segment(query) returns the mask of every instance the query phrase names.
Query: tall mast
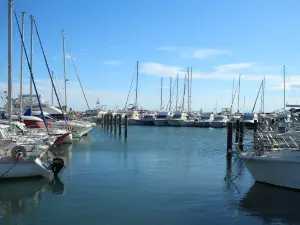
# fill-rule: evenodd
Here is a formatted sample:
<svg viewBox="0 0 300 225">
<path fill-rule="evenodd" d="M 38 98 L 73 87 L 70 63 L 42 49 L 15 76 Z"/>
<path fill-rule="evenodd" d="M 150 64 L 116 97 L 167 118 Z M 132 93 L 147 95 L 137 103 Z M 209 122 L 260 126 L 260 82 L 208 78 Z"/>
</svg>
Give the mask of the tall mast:
<svg viewBox="0 0 300 225">
<path fill-rule="evenodd" d="M 185 73 L 184 81 L 184 85 L 183 96 L 182 109 L 184 112 L 185 100 L 186 86 L 186 79 L 187 75 Z"/>
<path fill-rule="evenodd" d="M 189 66 L 187 69 L 187 84 L 188 88 L 187 86 L 188 91 L 187 89 L 188 96 L 187 94 L 188 98 L 188 104 L 187 102 L 188 106 L 188 113 L 189 111 L 190 106 L 189 97 Z"/>
<path fill-rule="evenodd" d="M 12 63 L 12 0 L 9 0 L 8 3 L 8 110 L 9 124 L 11 124 L 12 103 Z"/>
<path fill-rule="evenodd" d="M 232 92 L 232 102 L 231 100 L 232 103 L 230 104 L 233 104 L 234 98 L 234 79 L 233 77 L 233 81 Z M 232 105 L 231 107 L 231 114 L 232 112 Z"/>
<path fill-rule="evenodd" d="M 192 91 L 192 66 L 191 68 L 190 81 L 190 102 L 189 107 L 190 105 L 189 111 L 191 111 L 191 106 L 192 100 L 191 102 L 192 98 L 192 93 L 191 95 Z"/>
<path fill-rule="evenodd" d="M 283 65 L 283 69 L 284 81 L 284 108 L 283 108 L 285 111 L 285 104 L 286 106 L 285 101 L 285 77 L 286 73 L 285 75 L 286 71 L 285 65 Z"/>
<path fill-rule="evenodd" d="M 178 75 L 177 73 L 176 84 L 176 107 L 175 105 L 176 108 L 176 112 L 178 109 Z"/>
<path fill-rule="evenodd" d="M 240 80 L 241 74 L 239 74 L 239 78 L 238 89 L 238 102 L 237 109 L 237 113 L 239 113 L 239 105 L 240 91 Z"/>
<path fill-rule="evenodd" d="M 24 37 L 24 20 L 25 12 L 22 12 L 22 32 L 21 49 L 21 61 L 20 78 L 20 94 L 19 98 L 20 106 L 19 105 L 20 109 L 20 115 L 23 115 L 23 104 L 22 100 L 23 88 L 23 60 L 24 62 L 23 57 L 24 48 L 23 50 Z"/>
<path fill-rule="evenodd" d="M 243 113 L 245 113 L 245 96 L 244 96 L 243 109 Z"/>
<path fill-rule="evenodd" d="M 137 61 L 137 69 L 136 84 L 136 93 L 135 100 L 135 104 L 136 110 L 138 108 L 137 103 L 138 105 L 138 89 L 139 75 L 139 61 Z"/>
<path fill-rule="evenodd" d="M 52 106 L 54 106 L 54 90 L 52 85 L 51 99 Z M 51 77 L 52 75 L 52 81 L 54 78 L 54 72 L 52 71 Z"/>
<path fill-rule="evenodd" d="M 172 90 L 171 92 L 172 86 L 172 77 L 170 77 L 170 92 L 169 101 L 170 105 L 169 106 L 169 110 L 171 113 L 172 101 Z"/>
<path fill-rule="evenodd" d="M 32 75 L 34 75 L 33 70 L 33 27 L 34 19 L 33 15 L 30 16 L 31 20 L 31 28 L 30 45 L 30 64 Z M 33 104 L 32 97 L 32 76 L 30 76 L 30 112 L 32 116 L 32 102 Z"/>
<path fill-rule="evenodd" d="M 265 100 L 264 102 L 265 98 L 265 77 L 264 75 L 264 79 L 263 92 L 263 112 L 265 112 Z"/>
<path fill-rule="evenodd" d="M 66 70 L 66 62 L 65 57 L 66 59 L 65 55 L 66 57 L 65 50 L 65 43 L 64 30 L 62 30 L 62 34 L 63 50 L 63 62 L 64 78 L 65 94 L 65 113 L 69 112 L 68 111 L 67 102 L 67 85 Z"/>
<path fill-rule="evenodd" d="M 160 111 L 162 111 L 162 107 L 163 101 L 162 102 L 163 98 L 162 100 L 163 90 L 163 77 L 161 77 L 161 96 L 160 101 L 161 99 L 160 106 Z"/>
</svg>

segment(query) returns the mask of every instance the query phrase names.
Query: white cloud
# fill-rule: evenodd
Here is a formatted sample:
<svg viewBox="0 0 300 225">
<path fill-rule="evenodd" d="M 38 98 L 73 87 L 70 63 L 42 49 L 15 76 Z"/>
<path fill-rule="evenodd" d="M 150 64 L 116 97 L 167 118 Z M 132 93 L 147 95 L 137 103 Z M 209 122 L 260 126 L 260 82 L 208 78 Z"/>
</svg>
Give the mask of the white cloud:
<svg viewBox="0 0 300 225">
<path fill-rule="evenodd" d="M 230 52 L 226 50 L 212 49 L 199 49 L 195 51 L 194 50 L 193 57 L 196 58 L 201 59 L 208 58 L 213 56 L 226 54 L 230 54 Z"/>
<path fill-rule="evenodd" d="M 269 74 L 249 73 L 252 71 L 245 73 L 257 64 L 250 62 L 243 62 L 245 63 L 227 64 L 221 65 L 214 68 L 213 72 L 199 72 L 193 68 L 193 79 L 232 79 L 242 72 L 242 77 L 241 79 L 245 80 L 249 80 L 258 81 L 262 80 L 264 76 L 268 79 L 273 80 L 271 82 L 280 81 L 280 76 L 273 74 Z M 141 64 L 140 71 L 145 74 L 157 76 L 164 76 L 171 77 L 169 76 L 175 77 L 178 73 L 180 77 L 184 77 L 187 69 L 182 67 L 176 66 L 171 66 L 158 63 L 154 62 L 146 62 Z"/>
<path fill-rule="evenodd" d="M 107 60 L 103 62 L 105 65 L 116 66 L 118 66 L 122 63 L 120 61 L 116 60 Z"/>
</svg>

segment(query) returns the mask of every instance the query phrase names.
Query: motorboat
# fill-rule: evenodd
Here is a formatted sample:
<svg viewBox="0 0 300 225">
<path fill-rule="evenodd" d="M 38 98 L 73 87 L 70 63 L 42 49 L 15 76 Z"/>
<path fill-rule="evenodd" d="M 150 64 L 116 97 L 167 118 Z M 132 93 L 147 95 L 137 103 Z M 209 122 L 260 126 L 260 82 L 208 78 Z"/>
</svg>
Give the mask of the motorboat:
<svg viewBox="0 0 300 225">
<path fill-rule="evenodd" d="M 196 126 L 199 127 L 210 127 L 211 125 L 211 123 L 214 119 L 214 114 L 212 113 L 204 113 L 200 115 L 200 120 L 195 123 Z"/>
<path fill-rule="evenodd" d="M 172 118 L 173 117 L 173 113 L 171 112 L 165 111 L 162 111 L 158 112 L 155 120 L 154 121 L 155 126 L 168 126 L 168 120 Z"/>
<path fill-rule="evenodd" d="M 156 113 L 145 113 L 140 119 L 139 125 L 150 126 L 154 126 L 155 124 L 154 125 L 154 121 L 156 118 Z"/>
<path fill-rule="evenodd" d="M 186 121 L 188 117 L 188 114 L 184 112 L 179 111 L 175 111 L 173 115 L 173 117 L 168 120 L 168 125 L 171 126 L 181 126 L 183 121 Z"/>
<path fill-rule="evenodd" d="M 225 115 L 217 115 L 217 117 L 216 115 L 211 123 L 211 127 L 216 128 L 222 128 L 227 127 L 227 125 L 229 120 L 227 116 Z"/>
<path fill-rule="evenodd" d="M 255 113 L 245 113 L 241 116 L 240 121 L 241 122 L 243 122 L 245 127 L 249 129 L 253 129 L 254 127 L 255 121 L 254 123 L 255 119 L 258 123 L 258 115 Z"/>
</svg>

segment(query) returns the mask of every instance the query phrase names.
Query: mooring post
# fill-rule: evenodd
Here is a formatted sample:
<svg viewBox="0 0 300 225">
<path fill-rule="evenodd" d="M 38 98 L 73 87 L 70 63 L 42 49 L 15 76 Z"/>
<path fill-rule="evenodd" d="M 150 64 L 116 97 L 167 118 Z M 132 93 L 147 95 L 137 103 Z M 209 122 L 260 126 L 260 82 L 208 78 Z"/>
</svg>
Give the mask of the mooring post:
<svg viewBox="0 0 300 225">
<path fill-rule="evenodd" d="M 117 128 L 117 115 L 115 115 L 114 118 L 114 133 L 116 136 Z"/>
<path fill-rule="evenodd" d="M 231 122 L 228 123 L 227 132 L 227 156 L 231 156 L 232 152 L 232 144 L 233 128 L 233 123 Z"/>
<path fill-rule="evenodd" d="M 240 128 L 240 121 L 238 120 L 236 120 L 236 126 L 235 131 L 236 129 L 235 136 L 235 143 L 238 143 Z"/>
<path fill-rule="evenodd" d="M 110 121 L 110 115 L 107 115 L 106 126 L 107 126 L 107 130 L 109 130 L 109 126 L 110 124 L 109 119 Z"/>
<path fill-rule="evenodd" d="M 111 114 L 110 121 L 110 130 L 112 133 L 113 129 L 113 114 Z"/>
<path fill-rule="evenodd" d="M 243 144 L 244 139 L 243 141 L 244 137 L 244 123 L 242 122 L 240 122 L 239 127 L 239 150 L 242 151 L 243 151 L 243 147 L 244 143 Z"/>
<path fill-rule="evenodd" d="M 105 129 L 107 125 L 107 114 L 104 115 L 104 120 L 103 122 Z"/>
<path fill-rule="evenodd" d="M 102 116 L 101 123 L 102 129 L 104 126 L 104 116 L 106 115 Z"/>
<path fill-rule="evenodd" d="M 125 115 L 125 126 L 124 137 L 127 138 L 127 134 L 128 122 L 128 117 L 129 116 Z"/>
<path fill-rule="evenodd" d="M 119 128 L 119 136 L 121 136 L 121 132 L 122 128 L 121 130 L 122 124 L 122 116 L 120 113 L 118 120 L 119 118 L 119 124 L 118 122 Z"/>
<path fill-rule="evenodd" d="M 258 122 L 257 120 L 254 120 L 254 132 L 253 136 L 254 146 L 255 150 L 257 147 L 257 136 Z"/>
</svg>

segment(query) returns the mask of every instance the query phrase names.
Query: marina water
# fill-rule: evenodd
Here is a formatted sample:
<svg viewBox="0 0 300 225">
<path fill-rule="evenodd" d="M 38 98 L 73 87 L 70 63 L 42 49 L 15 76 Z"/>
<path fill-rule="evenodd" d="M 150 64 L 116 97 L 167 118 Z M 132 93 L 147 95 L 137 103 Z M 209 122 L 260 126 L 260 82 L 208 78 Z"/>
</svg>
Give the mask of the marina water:
<svg viewBox="0 0 300 225">
<path fill-rule="evenodd" d="M 53 153 L 64 157 L 67 162 L 67 168 L 60 175 L 60 179 L 50 182 L 44 179 L 29 179 L 14 181 L 0 181 L 0 225 L 15 224 L 73 224 L 133 225 L 138 224 L 149 225 L 230 224 L 300 224 L 300 215 L 298 211 L 300 204 L 300 193 L 260 184 L 255 184 L 252 178 L 239 159 L 233 158 L 231 163 L 227 163 L 226 156 L 226 129 L 169 127 L 146 127 L 130 126 L 128 130 L 128 136 L 127 140 L 101 128 L 97 127 L 85 137 L 73 145 L 56 148 Z"/>
</svg>

